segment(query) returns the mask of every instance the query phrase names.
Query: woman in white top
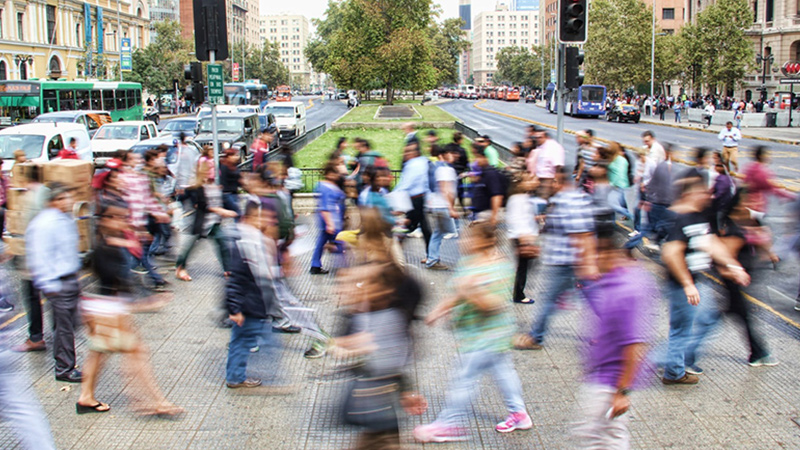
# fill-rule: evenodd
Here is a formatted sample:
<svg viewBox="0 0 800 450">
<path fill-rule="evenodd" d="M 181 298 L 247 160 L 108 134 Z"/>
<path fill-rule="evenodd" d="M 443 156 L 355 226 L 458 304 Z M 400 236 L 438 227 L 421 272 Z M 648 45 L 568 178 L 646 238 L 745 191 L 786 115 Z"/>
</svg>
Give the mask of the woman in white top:
<svg viewBox="0 0 800 450">
<path fill-rule="evenodd" d="M 511 195 L 506 204 L 506 221 L 508 229 L 508 236 L 515 245 L 517 258 L 517 268 L 512 301 L 516 303 L 533 304 L 534 300 L 527 298 L 524 293 L 527 282 L 527 278 L 530 262 L 538 256 L 539 249 L 535 242 L 539 232 L 538 224 L 536 220 L 536 210 L 531 193 L 535 191 L 538 186 L 538 181 L 526 172 L 522 171 L 515 175 L 510 189 Z"/>
</svg>

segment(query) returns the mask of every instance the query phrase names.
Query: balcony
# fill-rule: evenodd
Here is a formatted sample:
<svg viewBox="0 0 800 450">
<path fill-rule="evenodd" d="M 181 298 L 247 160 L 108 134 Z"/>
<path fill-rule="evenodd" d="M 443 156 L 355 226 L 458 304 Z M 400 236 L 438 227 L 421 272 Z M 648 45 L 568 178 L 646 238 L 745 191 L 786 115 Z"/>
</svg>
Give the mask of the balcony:
<svg viewBox="0 0 800 450">
<path fill-rule="evenodd" d="M 248 11 L 247 4 L 245 0 L 231 0 L 231 3 L 234 7 L 246 12 Z"/>
</svg>

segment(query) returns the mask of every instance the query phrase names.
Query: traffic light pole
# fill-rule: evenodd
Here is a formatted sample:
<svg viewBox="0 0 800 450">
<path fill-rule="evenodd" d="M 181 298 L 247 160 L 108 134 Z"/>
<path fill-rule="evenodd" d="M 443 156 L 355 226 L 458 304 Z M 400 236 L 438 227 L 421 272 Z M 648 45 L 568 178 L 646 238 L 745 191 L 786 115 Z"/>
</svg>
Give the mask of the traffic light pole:
<svg viewBox="0 0 800 450">
<path fill-rule="evenodd" d="M 220 161 L 218 135 L 217 112 L 216 103 L 211 103 L 212 115 L 212 127 L 213 151 L 215 171 L 215 179 L 218 184 L 220 181 Z M 209 50 L 209 64 L 215 64 L 215 50 Z M 203 101 L 205 100 L 204 92 L 200 92 L 199 94 Z"/>
<path fill-rule="evenodd" d="M 565 44 L 559 43 L 557 58 L 557 103 L 557 142 L 563 146 L 564 136 L 564 102 L 565 89 L 564 76 L 565 78 L 564 64 Z"/>
</svg>

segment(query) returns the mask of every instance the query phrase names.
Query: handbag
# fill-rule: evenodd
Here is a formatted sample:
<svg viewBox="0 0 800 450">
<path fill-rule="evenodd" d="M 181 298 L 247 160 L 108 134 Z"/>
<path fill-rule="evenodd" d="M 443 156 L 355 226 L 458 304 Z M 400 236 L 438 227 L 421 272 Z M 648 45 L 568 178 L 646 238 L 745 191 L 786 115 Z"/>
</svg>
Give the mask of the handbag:
<svg viewBox="0 0 800 450">
<path fill-rule="evenodd" d="M 81 305 L 82 315 L 87 326 L 89 338 L 89 346 L 91 350 L 104 353 L 127 352 L 134 350 L 139 345 L 139 339 L 133 328 L 130 312 L 125 300 L 119 297 L 98 295 L 92 294 L 81 297 Z"/>
<path fill-rule="evenodd" d="M 372 430 L 387 430 L 396 429 L 398 425 L 398 418 L 396 408 L 399 403 L 400 374 L 380 377 L 371 377 L 361 376 L 352 381 L 349 387 L 343 410 L 344 420 L 347 424 L 366 427 Z"/>
</svg>

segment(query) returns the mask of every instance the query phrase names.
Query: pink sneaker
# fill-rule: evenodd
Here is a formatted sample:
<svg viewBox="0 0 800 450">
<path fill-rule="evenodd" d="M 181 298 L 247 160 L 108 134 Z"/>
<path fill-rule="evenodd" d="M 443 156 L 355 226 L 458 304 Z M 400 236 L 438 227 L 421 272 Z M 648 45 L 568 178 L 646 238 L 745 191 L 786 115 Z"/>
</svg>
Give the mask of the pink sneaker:
<svg viewBox="0 0 800 450">
<path fill-rule="evenodd" d="M 517 430 L 526 430 L 531 429 L 533 425 L 530 416 L 525 412 L 517 412 L 509 415 L 509 417 L 503 422 L 497 424 L 496 431 L 503 433 L 508 433 Z"/>
<path fill-rule="evenodd" d="M 414 429 L 413 434 L 416 440 L 425 443 L 439 443 L 460 441 L 464 441 L 468 439 L 468 435 L 464 429 L 456 427 L 443 426 L 434 422 L 434 423 L 419 426 Z"/>
</svg>

